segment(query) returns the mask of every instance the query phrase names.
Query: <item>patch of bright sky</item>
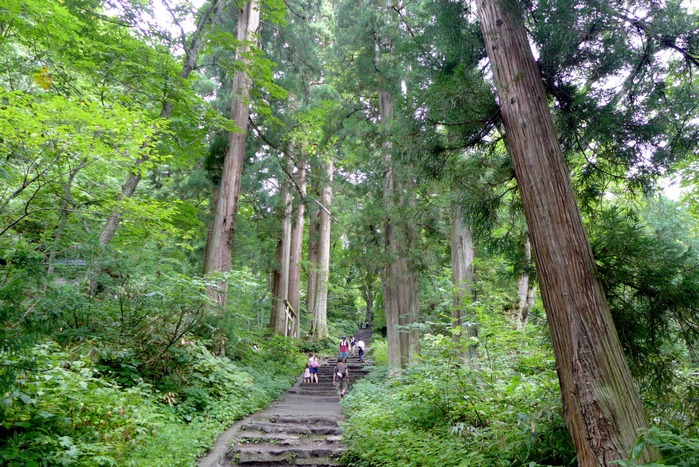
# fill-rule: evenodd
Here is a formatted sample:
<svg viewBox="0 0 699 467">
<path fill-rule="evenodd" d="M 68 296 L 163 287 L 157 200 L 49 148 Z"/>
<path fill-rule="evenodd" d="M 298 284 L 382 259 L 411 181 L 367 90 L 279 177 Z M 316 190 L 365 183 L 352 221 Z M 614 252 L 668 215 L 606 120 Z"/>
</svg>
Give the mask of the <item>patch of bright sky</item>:
<svg viewBox="0 0 699 467">
<path fill-rule="evenodd" d="M 182 53 L 181 47 L 179 39 L 183 33 L 188 34 L 194 31 L 196 26 L 193 14 L 186 15 L 182 12 L 176 12 L 180 16 L 176 22 L 169 10 L 176 11 L 180 9 L 184 11 L 196 12 L 205 2 L 205 0 L 150 0 L 148 4 L 150 10 L 150 14 L 144 12 L 137 26 L 142 32 L 157 29 L 166 31 L 176 40 L 172 45 L 177 49 L 172 52 L 178 55 Z M 117 1 L 111 8 L 107 8 L 105 13 L 109 15 L 119 16 L 124 14 L 124 8 Z"/>
<path fill-rule="evenodd" d="M 169 4 L 172 10 L 183 4 L 188 4 L 192 6 L 193 11 L 198 10 L 203 5 L 205 0 L 175 0 L 171 1 L 165 0 L 156 0 L 151 2 L 154 20 L 161 26 L 174 34 L 179 34 L 180 32 L 179 26 L 175 22 L 165 6 L 165 4 Z M 192 18 L 189 18 L 180 24 L 183 30 L 187 33 L 193 32 L 195 28 L 195 23 Z"/>
</svg>

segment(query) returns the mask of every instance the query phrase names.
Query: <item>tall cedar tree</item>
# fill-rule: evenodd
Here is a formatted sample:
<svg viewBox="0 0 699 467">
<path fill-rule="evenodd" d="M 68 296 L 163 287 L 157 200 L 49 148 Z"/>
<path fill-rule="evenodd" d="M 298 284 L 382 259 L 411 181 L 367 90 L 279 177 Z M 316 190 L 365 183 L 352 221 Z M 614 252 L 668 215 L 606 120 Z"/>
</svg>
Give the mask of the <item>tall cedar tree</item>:
<svg viewBox="0 0 699 467">
<path fill-rule="evenodd" d="M 230 117 L 241 131 L 228 133 L 228 144 L 224 158 L 224 163 L 215 211 L 215 215 L 206 251 L 205 272 L 229 272 L 231 266 L 232 248 L 242 175 L 249 114 L 248 104 L 250 96 L 251 81 L 245 72 L 244 67 L 235 74 L 233 86 Z M 259 2 L 252 0 L 239 9 L 237 37 L 241 44 L 236 54 L 236 59 L 246 64 L 249 60 L 246 56 L 251 47 L 250 43 L 260 24 Z M 227 299 L 227 284 L 222 282 L 217 291 L 212 291 L 212 296 L 221 307 L 225 307 Z"/>
<path fill-rule="evenodd" d="M 584 466 L 607 465 L 616 460 L 626 458 L 635 442 L 639 429 L 648 427 L 648 423 L 618 339 L 604 292 L 595 270 L 595 263 L 576 202 L 569 174 L 565 165 L 539 71 L 531 51 L 519 8 L 515 2 L 503 0 L 481 0 L 478 5 L 478 17 L 493 71 L 508 144 L 511 154 L 534 249 L 543 300 L 552 336 L 566 422 L 576 447 L 579 465 Z M 653 453 L 645 452 L 645 459 L 650 460 Z"/>
</svg>

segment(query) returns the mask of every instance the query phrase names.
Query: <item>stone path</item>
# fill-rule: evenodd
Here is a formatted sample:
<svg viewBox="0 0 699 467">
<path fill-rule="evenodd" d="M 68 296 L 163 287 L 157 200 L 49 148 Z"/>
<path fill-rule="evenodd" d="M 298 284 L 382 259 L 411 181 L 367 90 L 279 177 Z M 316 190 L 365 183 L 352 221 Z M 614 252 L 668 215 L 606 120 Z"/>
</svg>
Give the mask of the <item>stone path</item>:
<svg viewBox="0 0 699 467">
<path fill-rule="evenodd" d="M 303 383 L 301 378 L 280 400 L 264 410 L 236 423 L 219 438 L 211 452 L 199 461 L 199 467 L 226 467 L 235 465 L 248 467 L 301 465 L 322 466 L 338 466 L 337 458 L 344 449 L 339 423 L 343 416 L 336 390 L 332 384 L 332 372 L 337 360 L 333 357 L 321 362 L 319 369 L 319 383 Z M 357 357 L 350 357 L 348 364 L 351 385 L 366 374 L 365 363 L 361 363 Z M 362 329 L 356 334 L 357 340 L 361 339 L 370 346 L 371 329 Z"/>
</svg>

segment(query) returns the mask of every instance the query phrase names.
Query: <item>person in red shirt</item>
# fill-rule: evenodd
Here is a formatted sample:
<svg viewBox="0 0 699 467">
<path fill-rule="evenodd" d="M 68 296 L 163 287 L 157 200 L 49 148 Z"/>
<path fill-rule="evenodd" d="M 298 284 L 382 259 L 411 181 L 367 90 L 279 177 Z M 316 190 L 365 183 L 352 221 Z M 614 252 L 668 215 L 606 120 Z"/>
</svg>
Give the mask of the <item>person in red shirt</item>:
<svg viewBox="0 0 699 467">
<path fill-rule="evenodd" d="M 339 345 L 339 352 L 340 350 L 339 360 L 342 360 L 348 358 L 349 354 L 349 343 L 347 340 L 346 336 L 343 336 L 341 341 Z"/>
</svg>

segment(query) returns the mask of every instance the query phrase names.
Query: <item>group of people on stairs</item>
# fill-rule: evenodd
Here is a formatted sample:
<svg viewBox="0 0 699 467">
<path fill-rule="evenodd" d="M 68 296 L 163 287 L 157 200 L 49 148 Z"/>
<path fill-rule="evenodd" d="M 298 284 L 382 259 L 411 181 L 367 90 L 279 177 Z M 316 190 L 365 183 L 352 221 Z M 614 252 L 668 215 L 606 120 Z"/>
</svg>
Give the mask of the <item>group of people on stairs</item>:
<svg viewBox="0 0 699 467">
<path fill-rule="evenodd" d="M 352 335 L 348 343 L 346 336 L 343 336 L 341 341 L 339 345 L 340 359 L 346 358 L 350 357 L 349 356 L 350 351 L 353 357 L 357 354 L 359 358 L 360 362 L 364 363 L 364 355 L 365 345 L 364 341 L 360 339 L 357 341 Z"/>
<path fill-rule="evenodd" d="M 357 341 L 353 335 L 349 342 L 344 335 L 339 345 L 339 357 L 337 363 L 333 369 L 333 384 L 336 388 L 340 398 L 343 398 L 349 386 L 350 375 L 347 360 L 351 351 L 352 356 L 358 355 L 360 362 L 364 362 L 365 343 L 360 339 Z M 319 362 L 317 358 L 313 353 L 309 353 L 309 359 L 303 377 L 304 383 L 318 383 L 318 374 Z"/>
</svg>

